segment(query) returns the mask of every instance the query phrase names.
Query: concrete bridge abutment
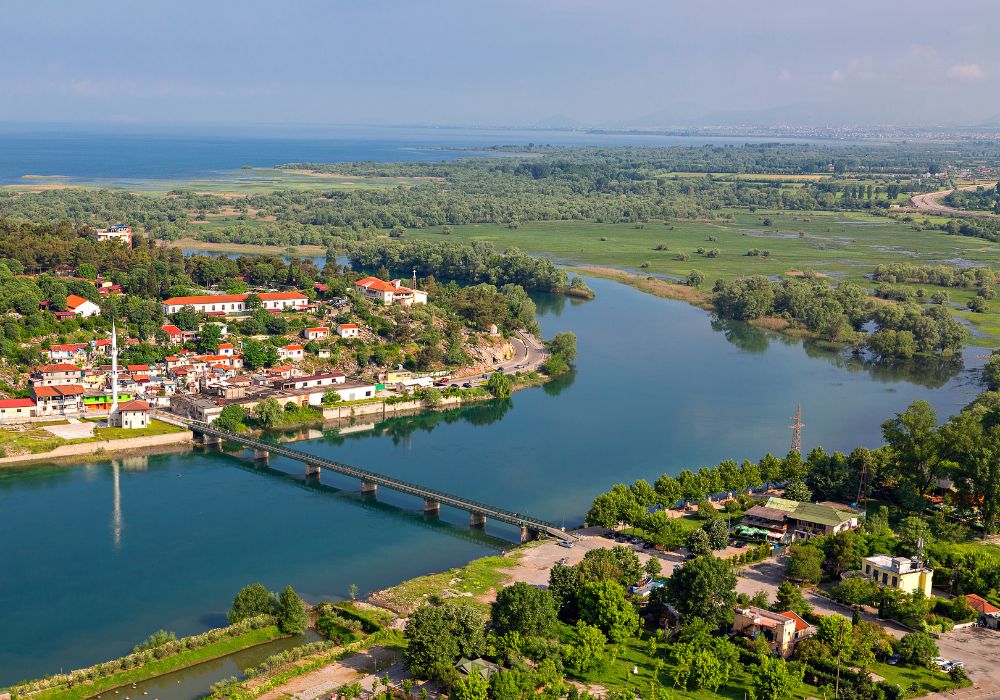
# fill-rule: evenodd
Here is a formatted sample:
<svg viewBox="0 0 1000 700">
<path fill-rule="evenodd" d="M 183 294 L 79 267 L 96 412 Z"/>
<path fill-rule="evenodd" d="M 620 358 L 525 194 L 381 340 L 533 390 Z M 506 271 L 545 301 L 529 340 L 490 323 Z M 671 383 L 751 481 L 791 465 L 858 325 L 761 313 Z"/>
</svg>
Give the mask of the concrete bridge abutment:
<svg viewBox="0 0 1000 700">
<path fill-rule="evenodd" d="M 425 498 L 424 501 L 423 511 L 425 515 L 436 517 L 440 516 L 441 505 L 440 502 L 429 498 Z"/>
<path fill-rule="evenodd" d="M 319 478 L 321 474 L 321 467 L 315 464 L 305 463 L 305 476 L 308 478 Z"/>
<path fill-rule="evenodd" d="M 484 514 L 472 512 L 470 515 L 470 527 L 478 529 L 484 529 L 486 524 L 486 515 Z"/>
<path fill-rule="evenodd" d="M 531 529 L 526 526 L 521 526 L 520 540 L 522 544 L 539 539 L 541 533 L 537 530 Z"/>
<path fill-rule="evenodd" d="M 269 451 L 261 449 L 253 449 L 253 458 L 255 462 L 261 462 L 265 464 L 269 463 Z"/>
<path fill-rule="evenodd" d="M 361 481 L 361 493 L 367 495 L 376 496 L 377 494 L 378 486 L 375 482 Z"/>
</svg>

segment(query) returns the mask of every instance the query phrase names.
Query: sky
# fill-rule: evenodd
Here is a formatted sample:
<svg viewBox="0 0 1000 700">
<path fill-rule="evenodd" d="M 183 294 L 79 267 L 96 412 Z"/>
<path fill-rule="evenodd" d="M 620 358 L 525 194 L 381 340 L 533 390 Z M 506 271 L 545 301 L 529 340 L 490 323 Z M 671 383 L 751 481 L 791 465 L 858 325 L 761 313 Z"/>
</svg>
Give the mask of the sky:
<svg viewBox="0 0 1000 700">
<path fill-rule="evenodd" d="M 0 122 L 303 124 L 436 124 L 482 126 L 654 126 L 744 124 L 1000 126 L 1000 1 L 966 0 L 956 8 L 938 0 L 817 2 L 810 0 L 437 0 L 432 2 L 384 0 L 173 0 L 169 2 L 34 0 L 6 4 L 0 20 Z"/>
</svg>

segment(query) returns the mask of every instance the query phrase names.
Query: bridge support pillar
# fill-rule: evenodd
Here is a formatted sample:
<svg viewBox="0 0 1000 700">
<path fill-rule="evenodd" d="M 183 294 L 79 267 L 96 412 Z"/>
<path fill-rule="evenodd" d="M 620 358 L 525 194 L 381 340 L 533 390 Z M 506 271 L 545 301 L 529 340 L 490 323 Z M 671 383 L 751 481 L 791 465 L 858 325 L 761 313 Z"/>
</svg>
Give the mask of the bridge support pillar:
<svg viewBox="0 0 1000 700">
<path fill-rule="evenodd" d="M 206 435 L 202 434 L 199 444 L 205 447 L 211 447 L 220 446 L 222 443 L 222 438 L 216 436 Z"/>
<path fill-rule="evenodd" d="M 373 496 L 377 495 L 377 491 L 378 487 L 376 483 L 365 481 L 361 481 L 361 494 L 369 494 Z"/>
<path fill-rule="evenodd" d="M 522 544 L 530 541 L 534 541 L 539 539 L 540 533 L 536 530 L 530 529 L 526 526 L 521 526 L 521 535 L 520 539 Z"/>
<path fill-rule="evenodd" d="M 253 457 L 254 461 L 258 462 L 262 462 L 265 464 L 267 464 L 269 460 L 269 451 L 262 449 L 253 449 Z"/>
<path fill-rule="evenodd" d="M 306 463 L 305 466 L 305 476 L 308 478 L 319 478 L 321 473 L 321 468 L 317 465 Z"/>
<path fill-rule="evenodd" d="M 486 522 L 486 515 L 484 514 L 472 512 L 470 515 L 470 527 L 475 528 L 481 529 L 485 528 Z"/>
<path fill-rule="evenodd" d="M 434 500 L 429 498 L 425 498 L 423 510 L 425 515 L 430 515 L 436 517 L 440 515 L 440 510 L 441 506 L 440 502 Z"/>
</svg>

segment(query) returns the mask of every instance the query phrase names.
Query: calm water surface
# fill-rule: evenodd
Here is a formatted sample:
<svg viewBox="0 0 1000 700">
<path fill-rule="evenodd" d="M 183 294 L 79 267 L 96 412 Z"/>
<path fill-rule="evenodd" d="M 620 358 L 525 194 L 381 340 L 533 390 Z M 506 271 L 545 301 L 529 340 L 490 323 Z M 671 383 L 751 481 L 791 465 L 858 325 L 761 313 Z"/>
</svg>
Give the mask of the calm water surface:
<svg viewBox="0 0 1000 700">
<path fill-rule="evenodd" d="M 366 593 L 424 572 L 447 568 L 508 546 L 514 532 L 490 523 L 486 534 L 469 532 L 466 513 L 444 509 L 442 523 L 425 520 L 415 499 L 383 490 L 377 503 L 358 496 L 356 482 L 324 473 L 321 487 L 303 485 L 299 464 L 276 459 L 267 470 L 226 454 L 192 452 L 79 466 L 0 472 L 0 684 L 116 657 L 159 627 L 187 635 L 222 623 L 233 594 L 244 584 L 259 580 L 274 590 L 290 583 L 311 601 L 344 597 L 354 582 Z M 598 299 L 588 303 L 542 298 L 539 307 L 545 337 L 565 329 L 577 332 L 580 355 L 575 373 L 562 381 L 516 394 L 510 402 L 390 421 L 372 431 L 348 434 L 333 430 L 298 445 L 301 449 L 568 525 L 579 523 L 593 495 L 612 484 L 735 459 L 787 452 L 794 406 L 802 404 L 805 448 L 847 449 L 880 444 L 879 423 L 917 398 L 927 399 L 946 417 L 978 392 L 974 370 L 936 366 L 908 372 L 872 368 L 736 325 L 713 325 L 705 312 L 601 280 L 592 280 Z"/>
</svg>

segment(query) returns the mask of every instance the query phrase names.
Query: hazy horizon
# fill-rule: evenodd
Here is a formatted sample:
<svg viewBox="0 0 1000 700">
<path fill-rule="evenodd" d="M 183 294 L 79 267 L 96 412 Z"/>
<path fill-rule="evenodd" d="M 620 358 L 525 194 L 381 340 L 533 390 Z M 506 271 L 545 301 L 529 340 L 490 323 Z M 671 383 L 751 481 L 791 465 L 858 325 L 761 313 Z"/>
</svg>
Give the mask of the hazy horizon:
<svg viewBox="0 0 1000 700">
<path fill-rule="evenodd" d="M 949 15 L 939 3 L 916 0 L 904 8 L 853 1 L 821 6 L 785 0 L 754 2 L 727 0 L 691 6 L 643 0 L 611 4 L 587 0 L 410 3 L 394 1 L 364 3 L 304 1 L 286 5 L 225 1 L 136 6 L 122 0 L 86 4 L 58 1 L 6 7 L 0 43 L 0 123 L 98 125 L 390 126 L 656 128 L 704 125 L 882 126 L 1000 127 L 1000 44 L 992 35 L 1000 16 L 1000 3 L 971 0 Z"/>
</svg>

